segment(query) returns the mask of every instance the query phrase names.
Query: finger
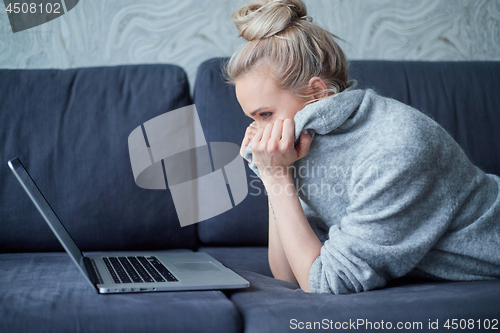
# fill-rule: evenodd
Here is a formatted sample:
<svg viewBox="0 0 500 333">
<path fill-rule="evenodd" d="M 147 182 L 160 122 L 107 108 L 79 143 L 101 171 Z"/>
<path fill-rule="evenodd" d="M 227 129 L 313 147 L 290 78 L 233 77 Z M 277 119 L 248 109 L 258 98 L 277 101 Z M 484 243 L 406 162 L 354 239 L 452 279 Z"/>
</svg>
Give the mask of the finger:
<svg viewBox="0 0 500 333">
<path fill-rule="evenodd" d="M 245 134 L 245 138 L 249 139 L 247 140 L 249 141 L 253 138 L 257 130 L 256 128 L 252 127 L 248 126 L 250 127 L 247 127 Z"/>
<path fill-rule="evenodd" d="M 280 140 L 282 136 L 283 120 L 279 119 L 277 120 L 276 120 L 273 126 L 271 134 L 271 138 L 277 140 L 275 141 L 279 141 Z"/>
<path fill-rule="evenodd" d="M 260 140 L 260 141 L 265 142 L 267 142 L 269 139 L 270 138 L 273 127 L 273 124 L 267 124 L 263 132 L 263 134 Z"/>
<path fill-rule="evenodd" d="M 248 137 L 248 135 L 252 135 L 253 136 L 257 130 L 257 129 L 256 125 L 254 125 L 250 124 L 247 128 L 245 133 Z"/>
<path fill-rule="evenodd" d="M 283 123 L 282 138 L 282 148 L 285 149 L 292 147 L 294 143 L 295 139 L 295 132 L 294 123 L 292 119 L 285 119 Z"/>
<path fill-rule="evenodd" d="M 243 153 L 246 148 L 253 137 L 255 133 L 255 130 L 249 126 L 248 128 L 246 129 L 244 138 L 243 138 L 240 150 L 240 155 L 243 156 Z"/>
<path fill-rule="evenodd" d="M 240 156 L 244 157 L 244 152 L 246 149 L 250 141 L 247 141 L 246 138 L 244 138 L 242 144 L 240 148 Z M 248 161 L 250 160 L 245 159 Z"/>
<path fill-rule="evenodd" d="M 264 129 L 260 128 L 256 133 L 252 141 L 251 146 L 252 150 L 255 150 L 255 146 L 261 141 L 264 131 Z"/>
<path fill-rule="evenodd" d="M 312 142 L 312 136 L 306 131 L 308 130 L 304 130 L 300 135 L 299 138 L 299 142 L 295 148 L 297 152 L 298 159 L 300 159 L 307 155 L 311 144 Z"/>
</svg>

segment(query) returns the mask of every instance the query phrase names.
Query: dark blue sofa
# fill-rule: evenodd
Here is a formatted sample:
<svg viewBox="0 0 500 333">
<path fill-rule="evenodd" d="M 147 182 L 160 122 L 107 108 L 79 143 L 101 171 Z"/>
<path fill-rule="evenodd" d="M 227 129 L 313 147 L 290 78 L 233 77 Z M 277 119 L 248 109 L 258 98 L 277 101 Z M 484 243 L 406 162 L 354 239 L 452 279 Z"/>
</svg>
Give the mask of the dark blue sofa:
<svg viewBox="0 0 500 333">
<path fill-rule="evenodd" d="M 195 225 L 180 228 L 170 192 L 141 189 L 135 185 L 128 154 L 127 137 L 134 128 L 159 114 L 195 103 L 207 140 L 240 143 L 250 119 L 244 116 L 237 102 L 233 88 L 221 81 L 221 59 L 212 59 L 200 65 L 192 98 L 184 70 L 173 65 L 139 65 L 61 70 L 0 70 L 0 280 L 0 332 L 282 332 L 313 328 L 307 331 L 335 328 L 369 331 L 385 328 L 421 328 L 424 332 L 437 322 L 439 331 L 450 331 L 445 326 L 473 325 L 475 331 L 500 325 L 500 281 L 460 282 L 413 280 L 405 277 L 392 281 L 383 289 L 350 295 L 306 294 L 295 285 L 272 278 L 267 259 L 267 203 L 262 185 L 248 168 L 249 195 L 241 204 L 226 213 Z M 385 95 L 414 106 L 432 117 L 451 133 L 473 162 L 487 172 L 500 174 L 500 62 L 408 62 L 352 61 L 349 74 L 358 80 L 362 88 L 370 87 Z M 82 277 L 7 168 L 7 161 L 16 156 L 21 159 L 83 252 L 134 250 L 206 251 L 250 281 L 250 288 L 241 290 L 98 295 Z"/>
</svg>

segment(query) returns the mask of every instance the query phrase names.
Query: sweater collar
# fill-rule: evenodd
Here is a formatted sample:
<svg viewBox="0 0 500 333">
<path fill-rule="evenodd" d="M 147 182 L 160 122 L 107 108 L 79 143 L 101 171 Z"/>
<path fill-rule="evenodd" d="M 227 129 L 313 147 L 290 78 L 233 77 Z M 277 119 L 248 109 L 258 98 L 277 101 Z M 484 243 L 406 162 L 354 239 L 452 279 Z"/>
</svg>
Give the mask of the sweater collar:
<svg viewBox="0 0 500 333">
<path fill-rule="evenodd" d="M 294 119 L 295 127 L 295 136 L 296 141 L 303 130 L 308 130 L 311 135 L 315 133 L 323 135 L 327 134 L 341 126 L 346 120 L 350 118 L 359 107 L 366 91 L 357 89 L 358 84 L 356 80 L 350 80 L 346 89 L 340 93 L 321 99 L 311 104 L 307 105 L 295 115 Z"/>
</svg>

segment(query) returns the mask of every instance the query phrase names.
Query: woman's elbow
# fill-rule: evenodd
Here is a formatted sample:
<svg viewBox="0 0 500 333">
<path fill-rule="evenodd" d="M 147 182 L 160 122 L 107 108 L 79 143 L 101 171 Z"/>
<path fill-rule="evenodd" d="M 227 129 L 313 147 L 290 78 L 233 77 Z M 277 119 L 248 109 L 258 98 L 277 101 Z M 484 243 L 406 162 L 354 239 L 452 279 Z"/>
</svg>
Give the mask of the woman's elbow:
<svg viewBox="0 0 500 333">
<path fill-rule="evenodd" d="M 276 279 L 292 283 L 298 285 L 298 282 L 294 275 L 291 271 L 285 271 L 275 268 L 277 267 L 272 267 L 275 265 L 270 265 L 272 276 Z"/>
</svg>

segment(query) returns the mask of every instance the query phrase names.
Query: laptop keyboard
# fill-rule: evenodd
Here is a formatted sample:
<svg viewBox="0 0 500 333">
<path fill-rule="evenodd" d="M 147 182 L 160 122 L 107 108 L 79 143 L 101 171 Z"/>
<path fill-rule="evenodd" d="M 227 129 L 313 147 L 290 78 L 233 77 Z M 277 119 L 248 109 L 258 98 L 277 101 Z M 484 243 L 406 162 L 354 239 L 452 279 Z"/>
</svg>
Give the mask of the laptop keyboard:
<svg viewBox="0 0 500 333">
<path fill-rule="evenodd" d="M 178 281 L 168 269 L 154 256 L 147 257 L 141 256 L 129 256 L 127 257 L 104 257 L 102 258 L 109 272 L 115 283 L 141 283 L 164 282 L 169 282 Z"/>
</svg>

